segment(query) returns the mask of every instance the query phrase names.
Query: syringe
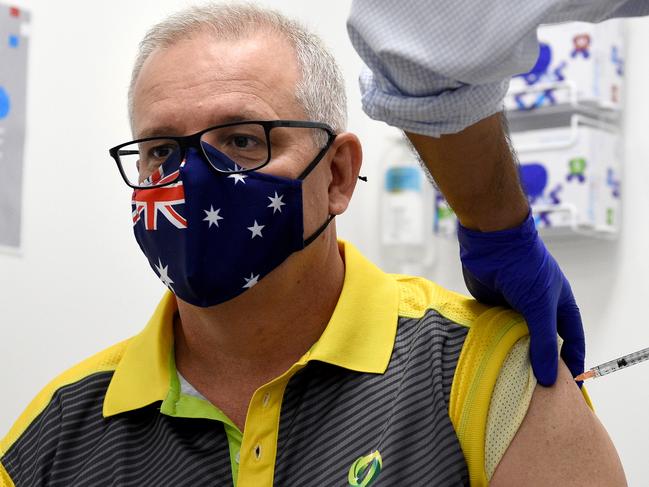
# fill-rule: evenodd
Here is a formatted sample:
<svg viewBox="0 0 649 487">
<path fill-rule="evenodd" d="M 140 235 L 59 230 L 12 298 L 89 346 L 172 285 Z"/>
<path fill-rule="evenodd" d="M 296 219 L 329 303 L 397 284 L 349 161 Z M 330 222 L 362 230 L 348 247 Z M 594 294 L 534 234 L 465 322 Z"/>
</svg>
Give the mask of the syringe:
<svg viewBox="0 0 649 487">
<path fill-rule="evenodd" d="M 642 362 L 648 360 L 649 360 L 649 348 L 644 349 L 639 351 L 599 365 L 581 374 L 574 379 L 577 381 L 581 381 L 602 376 Z"/>
</svg>

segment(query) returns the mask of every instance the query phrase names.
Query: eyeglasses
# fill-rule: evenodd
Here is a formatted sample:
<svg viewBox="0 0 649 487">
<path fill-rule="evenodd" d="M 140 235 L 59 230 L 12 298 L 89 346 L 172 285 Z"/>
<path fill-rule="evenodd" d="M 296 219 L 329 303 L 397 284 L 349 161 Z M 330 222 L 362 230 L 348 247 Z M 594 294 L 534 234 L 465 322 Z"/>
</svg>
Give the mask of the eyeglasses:
<svg viewBox="0 0 649 487">
<path fill-rule="evenodd" d="M 115 146 L 108 151 L 117 164 L 120 172 L 127 185 L 135 189 L 142 189 L 165 186 L 173 183 L 179 179 L 178 169 L 184 160 L 188 149 L 192 147 L 199 149 L 207 162 L 217 171 L 230 174 L 242 173 L 257 170 L 269 164 L 272 157 L 276 158 L 285 152 L 310 142 L 321 148 L 316 157 L 298 178 L 300 179 L 310 172 L 324 155 L 337 135 L 329 125 L 317 122 L 288 120 L 236 122 L 210 127 L 194 134 L 185 136 L 151 137 L 138 139 Z"/>
</svg>

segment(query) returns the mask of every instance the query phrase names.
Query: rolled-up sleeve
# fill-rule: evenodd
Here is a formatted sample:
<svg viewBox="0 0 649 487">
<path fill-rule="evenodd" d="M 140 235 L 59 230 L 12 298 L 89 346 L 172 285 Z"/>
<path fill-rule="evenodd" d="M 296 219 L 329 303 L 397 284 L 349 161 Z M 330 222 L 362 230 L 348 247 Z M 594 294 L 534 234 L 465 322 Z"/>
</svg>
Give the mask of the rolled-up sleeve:
<svg viewBox="0 0 649 487">
<path fill-rule="evenodd" d="M 571 21 L 599 22 L 610 18 L 649 15 L 649 0 L 539 0 L 522 2 L 518 0 L 493 0 L 486 2 L 479 0 L 353 0 L 347 27 L 352 44 L 367 66 L 360 75 L 363 108 L 369 116 L 408 131 L 434 136 L 456 132 L 502 109 L 502 102 L 511 76 L 528 71 L 534 64 L 538 55 L 537 27 L 541 24 Z"/>
</svg>

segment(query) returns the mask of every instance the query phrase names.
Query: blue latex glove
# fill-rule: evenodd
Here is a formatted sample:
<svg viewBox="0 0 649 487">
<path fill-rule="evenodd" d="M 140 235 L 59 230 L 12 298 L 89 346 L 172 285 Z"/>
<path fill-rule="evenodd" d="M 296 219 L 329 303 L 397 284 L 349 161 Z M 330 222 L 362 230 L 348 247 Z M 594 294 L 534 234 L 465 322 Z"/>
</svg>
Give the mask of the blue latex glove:
<svg viewBox="0 0 649 487">
<path fill-rule="evenodd" d="M 472 295 L 482 303 L 494 305 L 508 305 L 523 315 L 527 322 L 530 332 L 530 354 L 533 371 L 539 383 L 545 386 L 553 385 L 557 378 L 558 360 L 557 334 L 564 339 L 561 355 L 574 377 L 584 371 L 585 344 L 583 328 L 580 313 L 569 284 L 555 260 L 545 247 L 536 230 L 531 213 L 519 227 L 502 231 L 490 232 L 472 231 L 459 224 L 458 235 L 465 282 Z"/>
</svg>

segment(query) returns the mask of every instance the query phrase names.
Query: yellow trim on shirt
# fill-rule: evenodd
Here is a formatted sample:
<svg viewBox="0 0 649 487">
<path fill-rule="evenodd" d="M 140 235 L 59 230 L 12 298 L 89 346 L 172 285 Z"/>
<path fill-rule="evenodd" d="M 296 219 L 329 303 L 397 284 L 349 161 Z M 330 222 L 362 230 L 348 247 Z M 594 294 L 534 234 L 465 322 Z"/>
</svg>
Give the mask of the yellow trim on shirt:
<svg viewBox="0 0 649 487">
<path fill-rule="evenodd" d="M 125 340 L 85 360 L 71 368 L 57 377 L 41 390 L 19 417 L 7 434 L 0 442 L 0 457 L 4 455 L 18 438 L 24 433 L 27 428 L 47 406 L 50 402 L 56 391 L 67 385 L 72 384 L 94 373 L 114 370 L 119 363 L 125 350 L 129 344 L 129 340 Z"/>
<path fill-rule="evenodd" d="M 522 317 L 514 312 L 500 308 L 493 308 L 480 315 L 472 325 L 467 335 L 456 369 L 449 402 L 449 415 L 454 426 L 466 460 L 471 487 L 486 487 L 488 483 L 485 470 L 485 448 L 486 426 L 491 396 L 504 362 L 509 352 L 516 342 L 528 334 L 528 328 Z"/>
<path fill-rule="evenodd" d="M 398 282 L 400 292 L 399 307 L 399 316 L 409 318 L 421 318 L 428 310 L 433 309 L 446 318 L 462 326 L 470 326 L 476 318 L 489 308 L 475 300 L 464 295 L 446 289 L 433 282 L 420 277 L 395 274 L 391 276 Z"/>
<path fill-rule="evenodd" d="M 15 487 L 13 482 L 11 478 L 10 478 L 3 465 L 0 462 L 0 487 Z"/>
<path fill-rule="evenodd" d="M 271 487 L 273 483 L 282 399 L 287 385 L 291 377 L 299 370 L 305 366 L 308 360 L 308 353 L 301 360 L 280 376 L 256 390 L 251 400 L 248 410 L 241 444 L 238 477 L 236 483 L 237 487 Z"/>
</svg>

